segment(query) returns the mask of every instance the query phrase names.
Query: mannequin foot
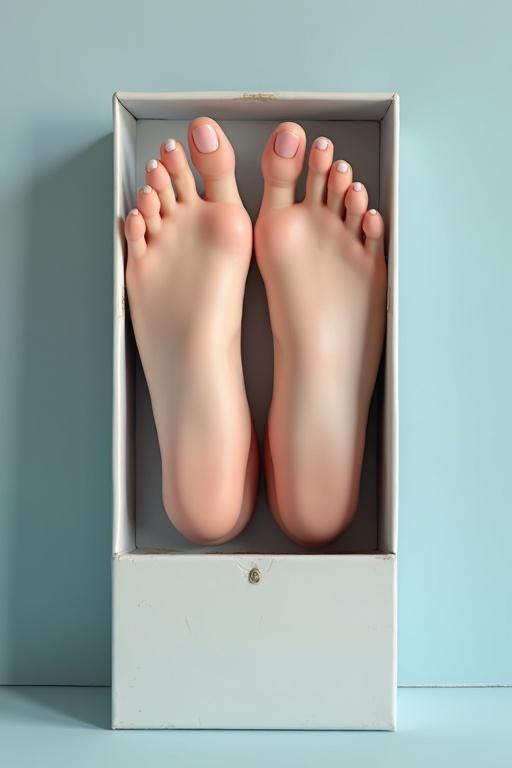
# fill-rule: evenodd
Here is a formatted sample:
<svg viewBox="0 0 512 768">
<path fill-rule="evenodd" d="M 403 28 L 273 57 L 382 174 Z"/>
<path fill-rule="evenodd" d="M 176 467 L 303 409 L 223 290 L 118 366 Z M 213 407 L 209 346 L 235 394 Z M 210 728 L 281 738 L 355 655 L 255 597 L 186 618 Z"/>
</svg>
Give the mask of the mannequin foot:
<svg viewBox="0 0 512 768">
<path fill-rule="evenodd" d="M 128 249 L 126 280 L 129 304 L 136 340 L 149 389 L 162 460 L 163 503 L 169 519 L 182 534 L 196 543 L 217 544 L 233 538 L 245 527 L 253 510 L 257 483 L 257 448 L 244 386 L 240 348 L 242 303 L 252 246 L 252 223 L 240 200 L 235 179 L 235 155 L 231 145 L 217 122 L 201 117 L 189 125 L 188 142 L 193 163 L 204 180 L 205 198 L 198 196 L 195 181 L 182 145 L 172 138 L 160 146 L 160 159 L 149 159 L 146 168 L 146 185 L 138 192 L 137 205 L 125 219 L 125 233 Z"/>
<path fill-rule="evenodd" d="M 333 142 L 322 137 L 314 142 L 310 155 L 305 201 L 295 203 L 295 185 L 303 166 L 306 138 L 303 129 L 295 123 L 282 123 L 271 135 L 261 158 L 265 183 L 263 199 L 255 230 L 256 258 L 266 286 L 274 341 L 274 387 L 268 422 L 265 456 L 269 503 L 278 522 L 290 539 L 307 546 L 323 545 L 339 535 L 351 522 L 357 506 L 368 412 L 380 361 L 385 330 L 387 277 L 384 249 L 384 223 L 378 211 L 368 209 L 368 195 L 361 182 L 353 182 L 351 167 L 344 161 L 333 162 Z"/>
</svg>

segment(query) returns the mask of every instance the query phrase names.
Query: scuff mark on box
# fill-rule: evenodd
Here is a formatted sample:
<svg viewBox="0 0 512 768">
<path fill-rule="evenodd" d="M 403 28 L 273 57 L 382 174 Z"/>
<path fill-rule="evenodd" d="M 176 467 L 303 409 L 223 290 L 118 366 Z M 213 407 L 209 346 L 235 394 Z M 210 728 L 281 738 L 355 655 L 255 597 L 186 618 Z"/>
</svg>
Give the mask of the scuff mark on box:
<svg viewBox="0 0 512 768">
<path fill-rule="evenodd" d="M 239 96 L 235 96 L 234 100 L 248 101 L 261 102 L 266 102 L 276 100 L 276 95 L 271 93 L 253 93 L 247 92 Z"/>
</svg>

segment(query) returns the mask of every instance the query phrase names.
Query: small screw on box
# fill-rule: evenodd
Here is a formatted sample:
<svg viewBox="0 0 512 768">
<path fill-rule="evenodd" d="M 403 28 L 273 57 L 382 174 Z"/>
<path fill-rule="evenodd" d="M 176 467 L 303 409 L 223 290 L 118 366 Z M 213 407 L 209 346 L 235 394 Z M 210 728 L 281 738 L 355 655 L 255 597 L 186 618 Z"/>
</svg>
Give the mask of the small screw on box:
<svg viewBox="0 0 512 768">
<path fill-rule="evenodd" d="M 250 583 L 254 584 L 258 583 L 261 579 L 261 574 L 258 568 L 255 567 L 250 570 L 248 577 Z"/>
</svg>

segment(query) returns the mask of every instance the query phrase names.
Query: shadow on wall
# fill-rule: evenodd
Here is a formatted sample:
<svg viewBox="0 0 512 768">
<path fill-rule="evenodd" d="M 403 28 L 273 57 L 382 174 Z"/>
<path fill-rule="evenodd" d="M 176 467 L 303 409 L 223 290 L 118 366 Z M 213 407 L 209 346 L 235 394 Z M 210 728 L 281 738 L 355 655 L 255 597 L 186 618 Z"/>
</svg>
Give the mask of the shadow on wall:
<svg viewBox="0 0 512 768">
<path fill-rule="evenodd" d="M 6 717 L 12 722 L 16 719 L 17 726 L 44 726 L 66 728 L 70 727 L 111 729 L 111 718 L 110 687 L 36 686 L 26 685 L 7 689 L 5 695 L 0 700 L 0 717 Z M 38 765 L 44 764 L 39 761 Z"/>
<path fill-rule="evenodd" d="M 112 240 L 112 137 L 107 135 L 42 178 L 36 179 L 26 198 L 27 254 L 20 342 L 23 346 L 20 401 L 15 506 L 11 509 L 13 538 L 11 551 L 12 604 L 9 635 L 12 679 L 3 682 L 42 684 L 109 684 L 110 676 L 111 386 Z"/>
</svg>

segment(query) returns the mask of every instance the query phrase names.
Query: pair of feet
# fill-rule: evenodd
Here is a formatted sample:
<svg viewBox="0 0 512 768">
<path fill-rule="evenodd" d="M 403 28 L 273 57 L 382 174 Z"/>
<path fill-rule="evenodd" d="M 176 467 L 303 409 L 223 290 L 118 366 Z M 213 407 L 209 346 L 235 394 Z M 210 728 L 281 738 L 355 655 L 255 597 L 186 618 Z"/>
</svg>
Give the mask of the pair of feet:
<svg viewBox="0 0 512 768">
<path fill-rule="evenodd" d="M 255 255 L 266 287 L 274 342 L 274 386 L 268 420 L 264 456 L 269 504 L 279 525 L 293 541 L 308 546 L 322 545 L 342 533 L 356 511 L 368 413 L 380 359 L 385 329 L 387 281 L 382 218 L 374 209 L 368 210 L 368 195 L 362 183 L 353 181 L 351 165 L 344 161 L 333 162 L 333 143 L 325 137 L 316 138 L 310 151 L 305 200 L 295 203 L 295 185 L 303 167 L 306 142 L 304 130 L 295 123 L 281 123 L 269 137 L 261 159 L 265 190 L 254 230 Z M 253 247 L 253 228 L 236 187 L 234 150 L 218 123 L 205 116 L 192 121 L 187 132 L 191 157 L 204 182 L 204 199 L 200 198 L 183 146 L 172 138 L 160 146 L 160 158 L 147 161 L 145 186 L 138 192 L 137 205 L 125 219 L 125 232 L 128 248 L 126 280 L 133 327 L 150 394 L 161 453 L 164 507 L 172 523 L 186 537 L 197 543 L 220 544 L 238 535 L 249 521 L 255 503 L 258 480 L 258 448 L 245 391 L 240 351 L 243 295 Z"/>
</svg>

